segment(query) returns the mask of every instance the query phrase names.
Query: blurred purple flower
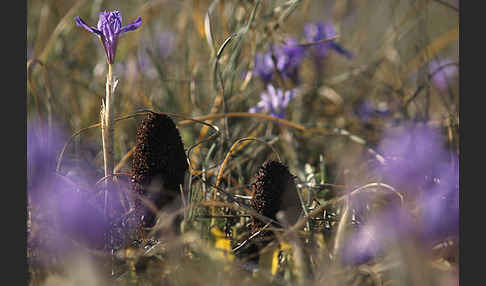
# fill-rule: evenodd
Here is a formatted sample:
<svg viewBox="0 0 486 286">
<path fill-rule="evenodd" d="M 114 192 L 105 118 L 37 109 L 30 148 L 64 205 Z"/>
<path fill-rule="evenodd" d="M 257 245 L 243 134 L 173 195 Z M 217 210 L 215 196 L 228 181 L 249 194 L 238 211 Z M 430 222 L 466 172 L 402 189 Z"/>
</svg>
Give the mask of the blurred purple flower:
<svg viewBox="0 0 486 286">
<path fill-rule="evenodd" d="M 405 204 L 389 204 L 381 213 L 375 213 L 371 219 L 366 219 L 359 224 L 357 229 L 344 243 L 340 253 L 343 263 L 354 265 L 366 263 L 385 253 L 389 246 L 398 246 L 403 242 L 413 242 L 423 250 L 432 250 L 433 244 L 448 237 L 458 235 L 459 219 L 459 185 L 458 158 L 456 154 L 451 158 L 451 154 L 443 144 L 439 131 L 423 125 L 410 124 L 394 134 L 390 131 L 386 132 L 379 149 L 387 160 L 387 165 L 379 170 L 385 181 L 390 183 L 398 191 L 405 195 Z M 374 198 L 370 196 L 360 196 L 352 199 L 353 204 L 359 206 L 368 204 L 367 200 Z M 410 209 L 418 210 L 411 213 Z"/>
<path fill-rule="evenodd" d="M 305 48 L 299 45 L 298 41 L 294 38 L 286 38 L 283 45 L 273 45 L 268 51 L 263 54 L 257 54 L 255 58 L 255 66 L 254 71 L 261 79 L 265 83 L 269 83 L 273 76 L 275 69 L 285 77 L 297 82 L 298 80 L 298 75 L 299 67 L 305 55 Z"/>
<path fill-rule="evenodd" d="M 75 19 L 77 26 L 84 28 L 90 32 L 99 36 L 105 50 L 107 56 L 107 60 L 109 64 L 113 64 L 115 57 L 118 39 L 120 35 L 126 32 L 135 30 L 141 26 L 142 20 L 140 15 L 136 20 L 130 24 L 122 27 L 122 17 L 121 12 L 116 10 L 112 12 L 100 12 L 97 27 L 89 27 L 78 15 Z"/>
<path fill-rule="evenodd" d="M 329 20 L 324 25 L 320 22 L 314 23 L 309 23 L 304 26 L 304 36 L 308 42 L 316 42 L 321 41 L 335 37 L 336 35 L 335 29 L 333 25 Z M 332 41 L 318 44 L 312 46 L 311 50 L 314 57 L 320 60 L 324 59 L 328 56 L 330 49 L 344 56 L 349 59 L 352 59 L 352 54 L 347 50 L 342 47 L 337 43 L 333 39 Z"/>
<path fill-rule="evenodd" d="M 299 45 L 298 41 L 294 38 L 287 38 L 284 40 L 285 44 L 283 45 L 276 46 L 274 50 L 276 56 L 277 62 L 277 68 L 280 73 L 285 76 L 296 81 L 298 80 L 298 70 L 301 63 L 305 55 L 305 48 Z"/>
<path fill-rule="evenodd" d="M 341 262 L 350 265 L 358 265 L 366 263 L 378 256 L 383 250 L 383 240 L 382 225 L 376 222 L 369 222 L 357 230 L 357 232 L 346 241 L 341 250 Z"/>
<path fill-rule="evenodd" d="M 29 242 L 37 244 L 43 251 L 61 253 L 69 251 L 72 246 L 70 239 L 91 248 L 99 249 L 104 247 L 106 234 L 110 229 L 112 222 L 108 222 L 103 213 L 102 208 L 103 203 L 99 196 L 95 196 L 96 192 L 95 183 L 100 177 L 90 177 L 92 165 L 89 170 L 78 169 L 82 162 L 74 163 L 70 160 L 64 160 L 62 170 L 68 171 L 66 175 L 56 172 L 56 160 L 64 144 L 70 138 L 57 124 L 53 124 L 52 130 L 48 130 L 47 126 L 33 121 L 29 121 L 27 131 L 27 191 L 33 224 L 42 231 L 33 234 L 29 232 Z M 66 153 L 64 157 L 70 157 Z M 39 235 L 43 238 L 35 237 Z"/>
<path fill-rule="evenodd" d="M 171 54 L 174 49 L 175 45 L 175 36 L 173 32 L 169 31 L 165 31 L 158 33 L 155 38 L 156 44 L 156 48 L 157 56 L 160 58 L 165 59 Z"/>
<path fill-rule="evenodd" d="M 370 121 L 373 117 L 378 116 L 386 116 L 391 114 L 390 110 L 389 110 L 387 105 L 385 102 L 376 104 L 373 100 L 366 99 L 359 103 L 359 104 L 356 110 L 355 109 L 355 113 L 363 122 L 367 122 Z"/>
<path fill-rule="evenodd" d="M 64 143 L 68 138 L 66 135 L 57 124 L 53 124 L 50 131 L 47 125 L 34 120 L 28 121 L 27 132 L 27 188 L 29 196 L 35 199 L 42 195 L 42 192 L 46 183 L 46 178 L 52 175 L 55 170 L 57 156 L 61 150 Z"/>
<path fill-rule="evenodd" d="M 439 131 L 424 125 L 418 125 L 412 124 L 402 127 L 395 133 L 390 130 L 386 131 L 383 139 L 378 147 L 378 152 L 382 154 L 387 160 L 386 164 L 378 169 L 379 173 L 384 177 L 384 181 L 388 182 L 396 188 L 403 192 L 410 190 L 418 190 L 423 189 L 427 181 L 431 180 L 434 171 L 439 163 L 444 162 L 448 157 Z"/>
<path fill-rule="evenodd" d="M 275 66 L 270 52 L 267 52 L 263 54 L 262 53 L 258 53 L 255 57 L 255 63 L 254 72 L 265 84 L 270 82 L 273 76 L 274 70 L 275 70 Z"/>
<path fill-rule="evenodd" d="M 385 132 L 384 138 L 377 149 L 387 160 L 386 165 L 378 168 L 379 174 L 383 176 L 383 181 L 390 184 L 398 191 L 405 195 L 408 200 L 412 199 L 419 212 L 414 223 L 407 223 L 403 218 L 393 224 L 401 229 L 400 235 L 417 238 L 419 242 L 429 246 L 433 242 L 451 235 L 458 235 L 459 211 L 459 184 L 458 159 L 456 153 L 451 157 L 452 152 L 446 148 L 439 130 L 423 125 L 411 124 L 405 126 L 395 133 L 390 131 Z M 392 217 L 401 210 L 391 209 L 385 217 Z"/>
<path fill-rule="evenodd" d="M 273 85 L 269 84 L 267 86 L 267 92 L 263 92 L 261 95 L 261 101 L 254 107 L 250 108 L 249 113 L 257 113 L 263 111 L 267 112 L 272 116 L 277 117 L 281 119 L 285 119 L 285 111 L 290 101 L 295 95 L 294 90 L 288 90 L 284 92 L 280 89 L 275 89 Z"/>
<path fill-rule="evenodd" d="M 397 243 L 398 239 L 405 238 L 413 225 L 410 216 L 402 209 L 389 207 L 369 220 L 358 226 L 357 230 L 345 241 L 340 251 L 341 259 L 342 263 L 350 265 L 357 265 L 367 263 L 385 253 L 387 247 Z"/>
<path fill-rule="evenodd" d="M 153 61 L 154 60 L 163 60 L 167 59 L 174 49 L 175 43 L 175 36 L 173 32 L 168 31 L 164 31 L 159 33 L 153 38 L 146 40 L 142 42 L 141 47 L 138 51 L 137 56 L 137 62 L 140 69 L 142 73 L 149 73 L 154 74 L 155 68 Z M 151 59 L 151 55 L 153 58 L 153 60 Z"/>
<path fill-rule="evenodd" d="M 440 90 L 446 90 L 448 87 L 448 82 L 458 73 L 458 69 L 457 65 L 452 60 L 446 59 L 440 59 L 442 60 L 437 60 L 429 63 L 429 71 L 433 84 Z"/>
<path fill-rule="evenodd" d="M 444 163 L 440 164 L 436 171 L 437 175 L 433 177 L 433 181 L 421 195 L 418 204 L 421 209 L 421 222 L 419 235 L 423 241 L 429 241 L 433 242 L 438 239 L 452 235 L 457 235 L 459 231 L 459 183 L 458 158 L 455 156 L 453 164 Z"/>
</svg>

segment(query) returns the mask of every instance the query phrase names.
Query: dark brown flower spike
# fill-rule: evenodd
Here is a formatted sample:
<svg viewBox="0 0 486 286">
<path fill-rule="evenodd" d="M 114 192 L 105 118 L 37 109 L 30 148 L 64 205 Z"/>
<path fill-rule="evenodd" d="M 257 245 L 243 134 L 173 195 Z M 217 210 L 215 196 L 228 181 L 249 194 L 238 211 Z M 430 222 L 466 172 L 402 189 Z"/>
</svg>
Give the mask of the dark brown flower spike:
<svg viewBox="0 0 486 286">
<path fill-rule="evenodd" d="M 169 116 L 155 113 L 150 113 L 140 124 L 137 132 L 136 147 L 133 158 L 132 173 L 132 190 L 136 193 L 147 199 L 159 210 L 172 202 L 180 193 L 179 185 L 183 184 L 185 173 L 188 169 L 188 165 L 183 143 L 178 130 L 176 126 Z M 137 212 L 140 216 L 143 227 L 152 227 L 155 223 L 156 214 L 151 211 L 140 199 L 136 199 L 135 207 Z"/>
<path fill-rule="evenodd" d="M 278 161 L 267 161 L 262 164 L 255 176 L 251 185 L 253 192 L 253 197 L 251 201 L 251 207 L 260 214 L 270 219 L 277 220 L 276 215 L 278 211 L 284 211 L 290 223 L 294 223 L 299 217 L 301 208 L 293 175 L 289 171 L 287 167 Z M 256 217 L 252 217 L 250 228 L 252 235 L 260 231 L 260 234 L 256 237 L 257 243 L 257 247 L 252 249 L 255 251 L 264 247 L 273 236 L 272 231 L 262 231 L 260 230 L 267 224 Z"/>
</svg>

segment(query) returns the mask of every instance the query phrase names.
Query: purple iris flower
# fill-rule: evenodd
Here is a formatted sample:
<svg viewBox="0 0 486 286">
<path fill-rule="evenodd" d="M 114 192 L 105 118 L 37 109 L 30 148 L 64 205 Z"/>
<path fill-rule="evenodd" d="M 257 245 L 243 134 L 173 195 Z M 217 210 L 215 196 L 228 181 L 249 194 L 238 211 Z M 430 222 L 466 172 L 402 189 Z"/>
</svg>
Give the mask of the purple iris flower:
<svg viewBox="0 0 486 286">
<path fill-rule="evenodd" d="M 305 25 L 304 30 L 304 35 L 307 41 L 312 42 L 316 42 L 332 38 L 336 36 L 336 32 L 333 24 L 328 20 L 324 25 L 320 22 L 314 23 L 309 23 Z M 333 39 L 333 41 L 313 45 L 311 50 L 313 56 L 320 60 L 324 59 L 328 56 L 330 49 L 344 56 L 349 59 L 352 59 L 352 54 L 347 50 L 342 47 L 337 43 Z"/>
<path fill-rule="evenodd" d="M 429 72 L 433 83 L 438 89 L 442 91 L 447 90 L 448 86 L 448 81 L 450 81 L 453 77 L 457 75 L 458 71 L 458 66 L 452 62 L 454 61 L 447 59 L 443 59 L 439 60 L 430 62 L 429 67 Z"/>
<path fill-rule="evenodd" d="M 90 32 L 99 36 L 105 50 L 107 56 L 107 60 L 109 64 L 113 64 L 115 57 L 118 38 L 120 35 L 126 32 L 135 30 L 142 25 L 142 20 L 140 16 L 132 23 L 123 27 L 122 26 L 122 17 L 121 12 L 114 10 L 116 11 L 110 12 L 100 12 L 97 27 L 89 27 L 78 15 L 75 19 L 76 24 L 80 27 L 84 28 Z"/>
<path fill-rule="evenodd" d="M 249 110 L 250 113 L 257 113 L 263 111 L 268 112 L 272 116 L 282 119 L 286 118 L 285 117 L 285 110 L 289 103 L 291 99 L 295 96 L 295 91 L 291 90 L 284 91 L 280 89 L 276 89 L 273 85 L 269 84 L 267 87 L 267 92 L 263 92 L 261 95 L 261 101 L 254 107 Z"/>
<path fill-rule="evenodd" d="M 295 38 L 286 38 L 283 45 L 273 45 L 268 51 L 263 54 L 257 54 L 255 58 L 255 66 L 254 71 L 261 79 L 265 83 L 269 83 L 273 76 L 274 71 L 277 70 L 283 76 L 297 82 L 298 80 L 298 69 L 305 55 L 305 48 L 299 44 Z"/>
</svg>

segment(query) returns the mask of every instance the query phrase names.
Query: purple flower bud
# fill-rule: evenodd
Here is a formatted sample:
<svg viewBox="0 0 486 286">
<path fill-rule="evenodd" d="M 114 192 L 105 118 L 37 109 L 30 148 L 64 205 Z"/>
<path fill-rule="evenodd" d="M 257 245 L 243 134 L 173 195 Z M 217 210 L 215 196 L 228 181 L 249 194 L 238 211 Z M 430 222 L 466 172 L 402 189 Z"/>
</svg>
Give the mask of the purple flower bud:
<svg viewBox="0 0 486 286">
<path fill-rule="evenodd" d="M 95 34 L 99 36 L 101 40 L 107 56 L 107 60 L 109 64 L 113 64 L 115 57 L 118 38 L 120 35 L 126 32 L 135 30 L 142 25 L 142 20 L 139 16 L 135 21 L 128 25 L 122 27 L 122 19 L 121 12 L 114 10 L 116 11 L 110 12 L 100 12 L 97 27 L 89 27 L 78 15 L 75 19 L 76 24 L 80 27 L 84 28 L 90 32 Z"/>
<path fill-rule="evenodd" d="M 267 92 L 263 92 L 261 95 L 261 101 L 254 107 L 249 110 L 250 113 L 255 113 L 263 111 L 268 112 L 272 116 L 277 117 L 283 119 L 285 118 L 285 110 L 288 105 L 290 101 L 295 95 L 295 90 L 290 90 L 284 91 L 280 89 L 276 89 L 273 85 L 269 84 L 267 87 Z"/>
</svg>

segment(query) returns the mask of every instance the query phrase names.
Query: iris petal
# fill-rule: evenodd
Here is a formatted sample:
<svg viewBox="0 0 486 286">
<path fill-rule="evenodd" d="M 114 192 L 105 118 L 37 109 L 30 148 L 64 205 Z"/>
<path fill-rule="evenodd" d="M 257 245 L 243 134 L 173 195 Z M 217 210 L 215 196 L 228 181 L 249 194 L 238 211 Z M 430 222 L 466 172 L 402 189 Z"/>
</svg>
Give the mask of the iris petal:
<svg viewBox="0 0 486 286">
<path fill-rule="evenodd" d="M 101 31 L 99 31 L 99 30 L 89 26 L 78 16 L 74 18 L 77 26 L 84 28 L 90 32 L 98 35 L 102 35 Z"/>
<path fill-rule="evenodd" d="M 130 24 L 129 24 L 125 26 L 120 29 L 119 34 L 126 33 L 124 32 L 131 31 L 135 30 L 141 26 L 142 22 L 142 20 L 140 16 L 135 20 L 135 21 Z"/>
</svg>

